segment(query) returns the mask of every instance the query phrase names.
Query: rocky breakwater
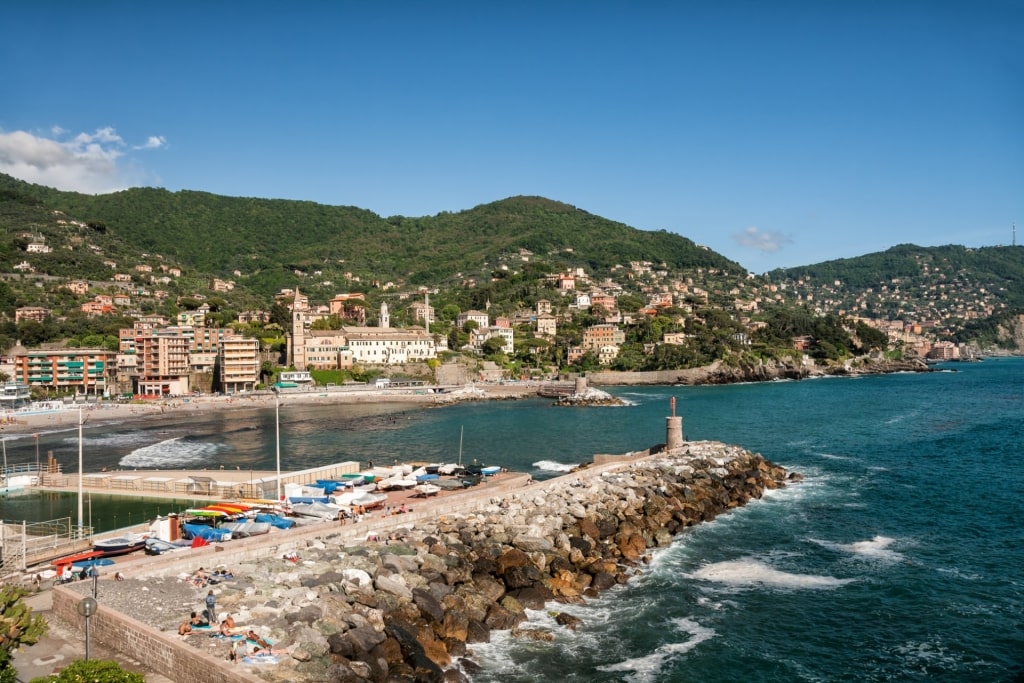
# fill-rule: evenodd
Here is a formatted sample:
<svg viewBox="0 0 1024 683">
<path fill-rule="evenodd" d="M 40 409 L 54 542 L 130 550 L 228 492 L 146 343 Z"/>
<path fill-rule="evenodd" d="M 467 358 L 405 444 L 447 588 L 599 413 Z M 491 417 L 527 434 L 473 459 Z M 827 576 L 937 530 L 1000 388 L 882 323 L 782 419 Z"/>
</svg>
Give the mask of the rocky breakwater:
<svg viewBox="0 0 1024 683">
<path fill-rule="evenodd" d="M 575 392 L 558 398 L 553 405 L 558 406 L 616 406 L 627 405 L 623 400 L 604 391 L 592 388 L 587 388 L 583 391 L 578 393 Z"/>
<path fill-rule="evenodd" d="M 448 514 L 409 526 L 398 526 L 376 539 L 355 540 L 351 525 L 296 546 L 297 563 L 279 557 L 235 566 L 235 580 L 218 585 L 218 607 L 271 641 L 280 663 L 253 665 L 253 672 L 268 681 L 343 681 L 347 682 L 464 681 L 478 668 L 472 657 L 472 643 L 487 642 L 493 631 L 511 629 L 516 636 L 550 640 L 554 634 L 528 624 L 528 610 L 587 600 L 641 572 L 653 549 L 669 545 L 675 535 L 798 477 L 759 456 L 734 446 L 692 441 L 673 451 L 613 464 L 587 467 L 577 473 L 516 489 L 511 494 L 486 500 L 469 512 Z M 189 605 L 198 603 L 202 592 L 174 578 L 140 580 L 140 588 L 121 583 L 115 594 L 127 601 L 118 607 L 159 628 L 174 629 Z M 190 637 L 192 644 L 226 660 L 231 643 L 199 635 Z M 577 627 L 578 620 L 562 612 L 555 621 L 568 629 Z M 193 597 L 176 595 L 181 591 L 196 593 Z"/>
</svg>

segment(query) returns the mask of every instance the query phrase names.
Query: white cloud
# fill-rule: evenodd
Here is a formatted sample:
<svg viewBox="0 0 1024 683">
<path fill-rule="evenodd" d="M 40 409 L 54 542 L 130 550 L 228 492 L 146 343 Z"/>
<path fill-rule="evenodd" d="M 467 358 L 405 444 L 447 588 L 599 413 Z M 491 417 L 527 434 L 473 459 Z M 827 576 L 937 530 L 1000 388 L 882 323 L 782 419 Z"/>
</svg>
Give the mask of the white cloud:
<svg viewBox="0 0 1024 683">
<path fill-rule="evenodd" d="M 68 191 L 96 194 L 113 192 L 142 184 L 150 174 L 136 166 L 125 154 L 128 146 L 112 127 L 101 128 L 92 133 L 80 133 L 69 139 L 64 139 L 67 131 L 55 126 L 51 131 L 52 137 L 43 137 L 24 131 L 0 132 L 0 171 L 26 181 Z M 131 149 L 157 149 L 166 146 L 163 136 L 152 136 L 142 145 Z"/>
<path fill-rule="evenodd" d="M 758 250 L 764 252 L 774 252 L 793 242 L 792 238 L 784 233 L 771 231 L 763 231 L 753 225 L 740 232 L 732 235 L 734 242 L 739 246 Z"/>
<path fill-rule="evenodd" d="M 150 136 L 144 144 L 135 146 L 132 148 L 137 150 L 142 149 L 158 149 L 166 146 L 166 139 L 162 136 Z"/>
</svg>

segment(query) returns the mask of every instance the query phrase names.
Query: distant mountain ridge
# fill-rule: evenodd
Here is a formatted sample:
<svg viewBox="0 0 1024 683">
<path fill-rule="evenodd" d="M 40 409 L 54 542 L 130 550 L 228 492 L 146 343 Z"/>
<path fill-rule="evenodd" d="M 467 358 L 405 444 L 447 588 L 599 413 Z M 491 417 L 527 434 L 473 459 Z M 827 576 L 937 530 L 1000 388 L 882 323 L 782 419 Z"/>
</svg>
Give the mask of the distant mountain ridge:
<svg viewBox="0 0 1024 683">
<path fill-rule="evenodd" d="M 856 294 L 882 287 L 901 290 L 909 294 L 926 291 L 973 288 L 994 293 L 999 300 L 1014 308 L 1024 309 L 1024 247 L 1001 246 L 973 248 L 956 245 L 925 247 L 909 244 L 902 244 L 880 252 L 792 268 L 773 270 L 766 275 L 773 281 L 810 281 L 821 287 L 832 287 L 838 281 L 844 290 Z"/>
</svg>

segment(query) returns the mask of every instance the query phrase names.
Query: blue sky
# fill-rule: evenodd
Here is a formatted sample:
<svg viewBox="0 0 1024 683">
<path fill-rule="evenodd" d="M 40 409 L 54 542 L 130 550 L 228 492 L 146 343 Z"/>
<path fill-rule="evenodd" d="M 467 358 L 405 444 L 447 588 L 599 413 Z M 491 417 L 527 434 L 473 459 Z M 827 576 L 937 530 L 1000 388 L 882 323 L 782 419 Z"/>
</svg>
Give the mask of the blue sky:
<svg viewBox="0 0 1024 683">
<path fill-rule="evenodd" d="M 382 215 L 420 216 L 464 209 L 513 195 L 542 195 L 642 229 L 676 231 L 739 262 L 754 272 L 876 252 L 900 243 L 986 245 L 1009 244 L 1014 222 L 1024 238 L 1024 3 L 1006 0 L 807 2 L 304 2 L 41 2 L 7 6 L 0 30 L 0 172 L 53 187 L 95 193 L 142 185 L 363 207 Z"/>
</svg>

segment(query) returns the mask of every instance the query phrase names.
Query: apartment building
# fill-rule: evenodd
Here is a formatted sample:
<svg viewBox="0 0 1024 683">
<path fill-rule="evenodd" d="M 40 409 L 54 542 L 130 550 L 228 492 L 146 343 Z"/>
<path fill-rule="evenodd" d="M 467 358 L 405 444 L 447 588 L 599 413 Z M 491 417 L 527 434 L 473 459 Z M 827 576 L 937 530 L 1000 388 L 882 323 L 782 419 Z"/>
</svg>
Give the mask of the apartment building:
<svg viewBox="0 0 1024 683">
<path fill-rule="evenodd" d="M 219 370 L 220 386 L 225 393 L 235 393 L 253 390 L 259 382 L 260 362 L 258 339 L 235 336 L 222 339 L 218 348 L 217 363 Z"/>
<path fill-rule="evenodd" d="M 609 324 L 600 324 L 589 327 L 584 331 L 582 345 L 586 350 L 598 350 L 604 346 L 619 346 L 625 342 L 625 332 L 615 325 Z"/>
<path fill-rule="evenodd" d="M 136 367 L 138 375 L 135 379 L 136 393 L 149 396 L 159 396 L 189 393 L 190 351 L 189 339 L 175 330 L 156 330 L 150 335 L 136 338 Z"/>
<path fill-rule="evenodd" d="M 15 314 L 15 322 L 20 322 L 24 320 L 33 320 L 39 322 L 44 321 L 50 314 L 49 309 L 43 307 L 29 306 L 17 308 Z"/>
<path fill-rule="evenodd" d="M 469 321 L 473 321 L 476 322 L 478 328 L 485 328 L 489 326 L 489 317 L 487 313 L 476 310 L 470 310 L 458 314 L 456 318 L 456 325 L 461 328 Z"/>
<path fill-rule="evenodd" d="M 108 386 L 108 374 L 111 370 L 117 353 L 103 349 L 88 349 L 30 350 L 19 348 L 16 356 L 12 357 L 14 380 L 29 386 L 59 393 L 73 392 L 79 394 L 102 395 Z"/>
<path fill-rule="evenodd" d="M 514 330 L 510 327 L 501 327 L 496 325 L 484 328 L 479 328 L 471 333 L 470 342 L 476 352 L 481 353 L 483 349 L 483 345 L 488 339 L 495 338 L 499 338 L 503 341 L 502 351 L 507 354 L 512 354 L 514 351 Z"/>
</svg>

